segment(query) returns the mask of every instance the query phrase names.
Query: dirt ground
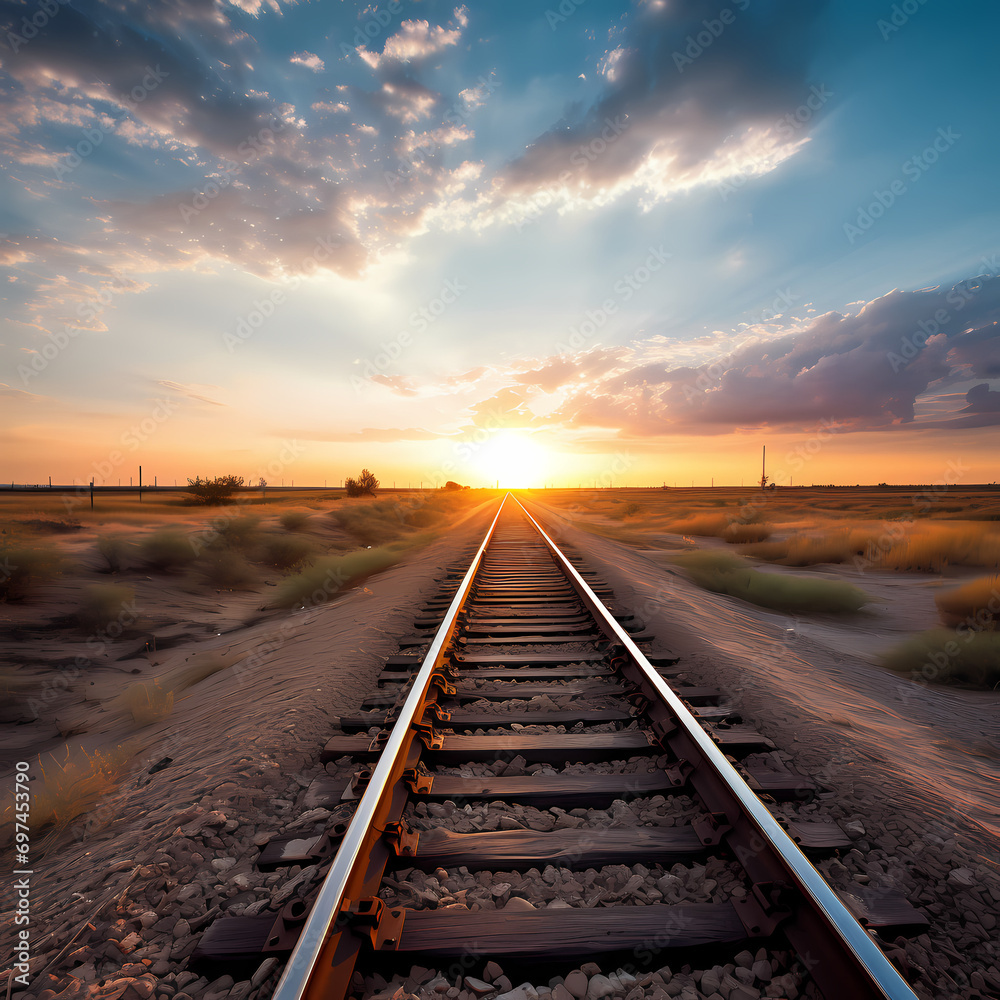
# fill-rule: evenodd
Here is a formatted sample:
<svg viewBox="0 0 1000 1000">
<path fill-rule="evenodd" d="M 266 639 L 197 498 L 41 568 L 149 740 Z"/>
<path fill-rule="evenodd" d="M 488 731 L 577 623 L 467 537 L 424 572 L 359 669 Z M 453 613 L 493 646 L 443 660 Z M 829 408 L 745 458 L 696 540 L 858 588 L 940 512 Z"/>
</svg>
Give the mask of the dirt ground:
<svg viewBox="0 0 1000 1000">
<path fill-rule="evenodd" d="M 88 571 L 48 584 L 42 599 L 0 606 L 0 657 L 50 697 L 31 718 L 19 688 L 3 704 L 3 791 L 13 789 L 13 762 L 74 748 L 75 760 L 98 760 L 111 746 L 125 749 L 108 767 L 108 781 L 88 810 L 55 833 L 40 832 L 33 847 L 31 986 L 20 996 L 48 1000 L 57 994 L 113 1000 L 246 998 L 252 982 L 210 981 L 180 969 L 206 923 L 221 913 L 253 913 L 286 897 L 289 876 L 305 891 L 318 872 L 295 868 L 263 879 L 253 872 L 257 848 L 274 834 L 323 829 L 336 815 L 322 809 L 302 815 L 304 789 L 321 769 L 317 755 L 340 714 L 352 712 L 373 689 L 381 660 L 412 627 L 413 610 L 437 588 L 443 567 L 470 555 L 495 509 L 495 499 L 479 496 L 451 521 L 452 532 L 409 552 L 405 560 L 324 602 L 297 610 L 261 609 L 271 573 L 242 590 L 212 589 L 186 578 L 132 572 L 137 602 L 147 609 L 142 627 L 119 638 L 95 666 L 61 687 L 53 679 L 68 673 L 85 640 L 62 621 L 88 579 L 96 579 L 93 539 L 113 523 L 124 531 L 146 533 L 177 513 L 121 511 L 57 538 Z M 628 542 L 583 530 L 582 521 L 622 528 L 595 507 L 537 493 L 529 498 L 557 539 L 575 545 L 658 637 L 660 649 L 679 655 L 690 679 L 720 686 L 740 712 L 781 747 L 782 757 L 829 789 L 820 805 L 835 819 L 862 824 L 864 860 L 823 869 L 834 884 L 857 881 L 896 886 L 915 901 L 942 909 L 934 943 L 968 957 L 980 969 L 997 968 L 996 946 L 981 941 L 999 902 L 1000 720 L 995 692 L 917 685 L 876 665 L 878 651 L 931 621 L 939 575 L 869 570 L 862 583 L 877 600 L 852 617 L 781 614 L 702 590 L 663 560 L 663 551 L 726 545 L 719 540 L 637 532 Z M 173 677 L 194 667 L 199 680 L 176 694 L 171 711 L 144 724 L 115 698 L 143 677 Z M 251 985 L 266 996 L 274 975 L 265 967 Z M 794 572 L 844 577 L 845 567 L 821 566 Z M 146 650 L 146 634 L 166 636 L 168 649 Z M 940 986 L 940 997 L 972 996 L 963 986 Z M 206 514 L 184 513 L 190 531 Z M 323 544 L 346 544 L 333 530 Z"/>
</svg>

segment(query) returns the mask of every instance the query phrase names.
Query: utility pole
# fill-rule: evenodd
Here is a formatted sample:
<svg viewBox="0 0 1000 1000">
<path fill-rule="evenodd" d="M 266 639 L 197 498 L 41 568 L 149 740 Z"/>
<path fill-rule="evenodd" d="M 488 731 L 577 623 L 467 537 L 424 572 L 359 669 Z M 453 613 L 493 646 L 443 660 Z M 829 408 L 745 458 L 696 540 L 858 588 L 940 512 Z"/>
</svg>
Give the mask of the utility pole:
<svg viewBox="0 0 1000 1000">
<path fill-rule="evenodd" d="M 139 502 L 142 503 L 142 469 L 141 464 L 138 468 L 138 488 Z"/>
<path fill-rule="evenodd" d="M 766 464 L 766 444 L 762 448 L 762 466 L 761 489 L 765 488 L 766 484 L 766 474 L 765 470 Z"/>
</svg>

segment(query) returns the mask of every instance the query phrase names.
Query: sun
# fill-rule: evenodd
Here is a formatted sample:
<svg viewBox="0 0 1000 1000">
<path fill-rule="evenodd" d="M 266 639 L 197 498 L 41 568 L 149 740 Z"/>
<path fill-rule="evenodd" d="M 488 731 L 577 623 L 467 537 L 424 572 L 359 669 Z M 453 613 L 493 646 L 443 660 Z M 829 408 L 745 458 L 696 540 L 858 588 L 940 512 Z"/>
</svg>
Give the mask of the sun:
<svg viewBox="0 0 1000 1000">
<path fill-rule="evenodd" d="M 535 488 L 544 486 L 545 482 L 553 476 L 553 455 L 529 433 L 513 430 L 498 430 L 480 448 L 472 463 L 474 470 L 484 477 L 491 486 L 499 483 L 500 488 Z"/>
</svg>

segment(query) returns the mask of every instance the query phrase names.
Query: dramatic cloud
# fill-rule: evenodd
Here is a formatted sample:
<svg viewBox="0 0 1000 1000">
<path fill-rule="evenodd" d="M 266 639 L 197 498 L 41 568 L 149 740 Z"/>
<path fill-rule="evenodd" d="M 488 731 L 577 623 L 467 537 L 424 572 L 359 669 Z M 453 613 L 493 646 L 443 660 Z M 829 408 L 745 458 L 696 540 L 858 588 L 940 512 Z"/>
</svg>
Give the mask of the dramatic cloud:
<svg viewBox="0 0 1000 1000">
<path fill-rule="evenodd" d="M 896 290 L 870 302 L 854 314 L 830 313 L 816 318 L 799 331 L 778 336 L 767 330 L 713 361 L 695 366 L 648 358 L 664 352 L 661 344 L 638 343 L 629 348 L 596 348 L 549 359 L 528 369 L 510 369 L 506 374 L 507 385 L 471 408 L 476 424 L 484 413 L 503 413 L 506 425 L 604 430 L 638 438 L 679 433 L 718 434 L 748 429 L 798 430 L 830 420 L 843 431 L 888 430 L 910 427 L 960 428 L 1000 424 L 1000 392 L 983 383 L 968 390 L 965 407 L 940 420 L 916 414 L 917 402 L 947 395 L 949 386 L 966 380 L 969 357 L 992 357 L 1000 344 L 1000 277 L 979 278 L 972 293 L 963 285 L 908 292 Z"/>
<path fill-rule="evenodd" d="M 731 19 L 723 25 L 716 0 L 685 0 L 635 11 L 621 43 L 605 52 L 598 69 L 606 84 L 603 94 L 590 108 L 576 110 L 554 124 L 496 177 L 484 218 L 518 218 L 539 202 L 565 204 L 585 201 L 603 204 L 635 189 L 646 206 L 698 185 L 737 183 L 774 169 L 808 142 L 807 125 L 833 95 L 808 79 L 809 54 L 816 41 L 814 27 L 826 3 L 730 8 Z M 718 25 L 718 32 L 706 30 L 706 21 Z"/>
</svg>

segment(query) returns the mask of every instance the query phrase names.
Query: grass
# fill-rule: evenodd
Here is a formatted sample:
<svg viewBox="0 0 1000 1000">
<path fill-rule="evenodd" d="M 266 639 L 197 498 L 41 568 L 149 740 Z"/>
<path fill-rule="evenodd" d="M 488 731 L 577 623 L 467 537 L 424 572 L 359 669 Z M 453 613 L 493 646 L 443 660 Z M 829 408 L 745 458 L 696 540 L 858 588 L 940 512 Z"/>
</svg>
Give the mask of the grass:
<svg viewBox="0 0 1000 1000">
<path fill-rule="evenodd" d="M 290 569 L 304 563 L 316 555 L 316 548 L 313 542 L 308 538 L 291 535 L 270 534 L 262 538 L 255 554 L 255 559 L 265 565 L 283 570 Z"/>
<path fill-rule="evenodd" d="M 171 714 L 176 700 L 184 691 L 233 664 L 239 658 L 234 654 L 222 654 L 211 652 L 192 655 L 189 660 L 152 677 L 134 682 L 105 704 L 105 708 L 114 716 L 130 718 L 137 729 L 162 720 Z"/>
<path fill-rule="evenodd" d="M 299 607 L 323 603 L 353 582 L 387 568 L 400 560 L 407 547 L 398 545 L 358 550 L 339 556 L 321 558 L 301 572 L 282 581 L 278 586 L 273 605 L 279 607 Z"/>
<path fill-rule="evenodd" d="M 289 531 L 299 531 L 303 530 L 307 527 L 310 517 L 309 513 L 303 511 L 291 510 L 282 513 L 279 517 L 279 522 L 283 528 Z"/>
<path fill-rule="evenodd" d="M 870 533 L 852 531 L 848 529 L 838 529 L 819 535 L 795 533 L 784 539 L 749 545 L 739 551 L 744 555 L 787 566 L 804 566 L 824 564 L 837 564 L 851 561 L 855 557 L 863 557 L 869 545 Z"/>
<path fill-rule="evenodd" d="M 881 659 L 882 665 L 896 672 L 905 673 L 937 683 L 965 685 L 985 689 L 996 689 L 1000 683 L 1000 631 L 972 631 L 956 632 L 946 629 L 937 629 L 920 633 L 887 652 Z"/>
<path fill-rule="evenodd" d="M 35 591 L 37 587 L 53 579 L 67 568 L 67 562 L 57 550 L 49 546 L 36 546 L 17 545 L 0 549 L 0 600 L 12 601 L 25 599 Z"/>
<path fill-rule="evenodd" d="M 761 542 L 770 537 L 772 531 L 771 526 L 761 523 L 745 523 L 733 522 L 728 525 L 722 534 L 722 538 L 729 543 L 734 544 Z"/>
<path fill-rule="evenodd" d="M 332 521 L 360 545 L 380 545 L 400 538 L 413 524 L 406 519 L 411 516 L 418 520 L 417 512 L 422 508 L 414 508 L 394 500 L 375 501 L 355 503 L 334 510 L 329 515 Z"/>
<path fill-rule="evenodd" d="M 212 587 L 224 589 L 242 588 L 251 586 L 258 581 L 258 573 L 241 553 L 225 546 L 207 548 L 198 556 L 197 571 L 201 578 Z"/>
<path fill-rule="evenodd" d="M 66 829 L 79 816 L 93 812 L 101 799 L 118 788 L 130 762 L 139 749 L 137 743 L 107 744 L 89 751 L 79 744 L 66 744 L 59 750 L 39 755 L 32 771 L 38 776 L 31 783 L 31 806 L 29 824 L 34 833 L 53 826 L 56 831 Z M 8 843 L 13 836 L 14 826 L 12 820 L 13 802 L 4 809 Z M 44 843 L 37 846 L 44 849 Z"/>
<path fill-rule="evenodd" d="M 872 598 L 852 585 L 842 581 L 820 580 L 797 576 L 760 572 L 745 561 L 727 552 L 698 551 L 674 556 L 672 561 L 686 571 L 694 582 L 705 589 L 739 598 L 759 606 L 790 613 L 832 613 L 839 614 L 855 612 Z"/>
<path fill-rule="evenodd" d="M 104 629 L 113 622 L 121 618 L 135 595 L 131 587 L 115 584 L 92 584 L 83 588 L 81 600 L 76 613 L 78 623 L 84 628 L 90 630 Z"/>
<path fill-rule="evenodd" d="M 163 682 L 157 678 L 137 682 L 128 687 L 121 697 L 120 704 L 131 714 L 134 725 L 140 728 L 162 720 L 169 716 L 173 710 L 175 693 L 172 689 L 164 687 Z"/>
<path fill-rule="evenodd" d="M 995 626 L 1000 617 L 1000 577 L 994 575 L 974 580 L 958 588 L 937 594 L 935 600 L 944 624 L 954 627 L 964 623 L 970 626 L 990 628 Z"/>
<path fill-rule="evenodd" d="M 195 550 L 187 536 L 176 529 L 165 528 L 157 531 L 148 536 L 139 543 L 140 558 L 151 568 L 167 572 L 184 568 L 190 565 L 196 558 Z"/>
</svg>

